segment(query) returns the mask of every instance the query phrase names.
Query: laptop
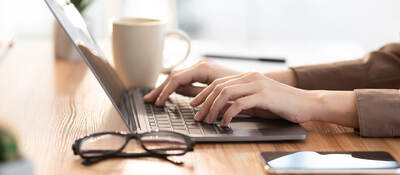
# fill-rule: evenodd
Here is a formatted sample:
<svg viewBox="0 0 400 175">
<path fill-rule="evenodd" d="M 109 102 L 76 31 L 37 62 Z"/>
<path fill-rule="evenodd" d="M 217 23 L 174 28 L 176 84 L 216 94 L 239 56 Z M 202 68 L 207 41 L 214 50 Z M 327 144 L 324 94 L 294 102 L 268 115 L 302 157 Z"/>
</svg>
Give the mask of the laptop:
<svg viewBox="0 0 400 175">
<path fill-rule="evenodd" d="M 306 139 L 306 132 L 300 125 L 279 119 L 265 119 L 243 115 L 239 115 L 234 118 L 228 127 L 221 127 L 217 121 L 215 124 L 207 124 L 193 120 L 194 114 L 200 109 L 197 107 L 191 107 L 189 104 L 190 98 L 176 94 L 171 95 L 168 101 L 164 107 L 157 107 L 152 104 L 145 103 L 142 98 L 146 93 L 150 92 L 151 88 L 136 87 L 126 88 L 118 75 L 113 68 L 108 62 L 102 51 L 88 30 L 82 17 L 74 5 L 67 0 L 45 0 L 48 6 L 59 23 L 70 38 L 83 59 L 102 87 L 128 128 L 132 132 L 145 132 L 155 130 L 166 130 L 179 132 L 190 136 L 198 142 L 239 142 L 262 141 L 301 140 Z"/>
</svg>

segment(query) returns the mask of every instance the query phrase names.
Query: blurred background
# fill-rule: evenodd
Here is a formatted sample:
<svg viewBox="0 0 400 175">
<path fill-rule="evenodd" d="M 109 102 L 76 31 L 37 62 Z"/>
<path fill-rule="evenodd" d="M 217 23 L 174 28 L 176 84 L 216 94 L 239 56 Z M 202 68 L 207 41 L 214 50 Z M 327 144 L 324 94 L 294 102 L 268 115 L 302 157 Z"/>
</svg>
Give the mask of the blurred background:
<svg viewBox="0 0 400 175">
<path fill-rule="evenodd" d="M 170 29 L 178 27 L 185 31 L 194 39 L 207 40 L 252 42 L 261 41 L 273 42 L 278 41 L 294 41 L 298 42 L 307 41 L 346 41 L 355 42 L 367 50 L 373 50 L 387 42 L 399 41 L 400 22 L 400 13 L 398 9 L 400 1 L 396 0 L 282 0 L 276 1 L 268 0 L 154 0 L 93 0 L 92 4 L 85 12 L 85 19 L 90 23 L 90 27 L 96 38 L 106 38 L 110 36 L 111 28 L 110 24 L 113 18 L 123 16 L 136 16 L 156 18 L 168 20 Z M 15 31 L 17 38 L 51 39 L 54 20 L 43 0 L 0 0 L 0 33 L 7 33 L 4 31 Z"/>
</svg>

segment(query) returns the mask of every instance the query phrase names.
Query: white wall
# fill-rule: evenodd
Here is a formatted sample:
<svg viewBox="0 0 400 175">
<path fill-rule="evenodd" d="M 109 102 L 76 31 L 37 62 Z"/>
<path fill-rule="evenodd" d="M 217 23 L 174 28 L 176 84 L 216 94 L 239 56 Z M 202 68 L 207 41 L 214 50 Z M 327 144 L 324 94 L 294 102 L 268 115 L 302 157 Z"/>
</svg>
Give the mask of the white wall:
<svg viewBox="0 0 400 175">
<path fill-rule="evenodd" d="M 0 0 L 0 40 L 9 39 L 6 37 L 13 34 L 11 34 L 15 29 L 14 30 L 15 23 L 12 19 L 8 18 L 9 14 L 11 14 L 13 8 L 3 0 Z"/>
<path fill-rule="evenodd" d="M 222 40 L 294 40 L 298 41 L 311 40 L 349 40 L 359 43 L 367 49 L 373 49 L 385 43 L 393 41 L 399 41 L 400 23 L 400 1 L 396 0 L 178 0 L 178 4 L 186 4 L 178 7 L 181 25 L 189 24 L 193 27 L 188 29 L 195 38 Z M 0 0 L 0 29 L 7 25 L 17 29 L 17 37 L 50 38 L 53 19 L 43 0 Z M 150 11 L 156 13 L 160 11 L 165 14 L 159 3 L 166 3 L 162 0 L 94 0 L 95 2 L 88 11 L 90 17 L 94 19 L 97 36 L 102 37 L 106 36 L 111 18 L 115 14 L 115 10 L 109 8 L 115 3 L 124 3 L 120 15 L 145 14 Z M 149 11 L 138 9 L 140 2 L 145 3 L 143 7 L 149 8 Z M 10 22 L 3 23 L 5 15 Z"/>
<path fill-rule="evenodd" d="M 400 23 L 400 1 L 396 0 L 278 0 L 206 0 L 191 0 L 189 4 L 186 0 L 180 0 L 184 5 L 179 8 L 179 14 L 189 13 L 189 18 L 181 17 L 180 22 L 194 23 L 199 30 L 195 32 L 195 36 L 201 38 L 224 40 L 296 40 L 300 41 L 309 40 L 350 40 L 359 43 L 368 49 L 373 49 L 385 43 L 393 41 L 399 41 Z"/>
</svg>

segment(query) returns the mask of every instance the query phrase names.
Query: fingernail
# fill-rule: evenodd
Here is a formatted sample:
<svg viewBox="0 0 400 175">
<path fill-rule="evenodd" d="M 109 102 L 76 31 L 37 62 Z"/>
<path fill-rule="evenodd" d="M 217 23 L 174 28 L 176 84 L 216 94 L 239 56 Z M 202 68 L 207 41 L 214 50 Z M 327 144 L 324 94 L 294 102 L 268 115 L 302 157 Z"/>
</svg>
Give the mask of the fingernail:
<svg viewBox="0 0 400 175">
<path fill-rule="evenodd" d="M 198 121 L 199 121 L 199 117 L 197 113 L 196 113 L 194 117 L 195 120 Z"/>
<path fill-rule="evenodd" d="M 222 126 L 226 126 L 227 124 L 225 120 L 222 120 L 220 124 Z"/>
<path fill-rule="evenodd" d="M 155 104 L 158 105 L 160 102 L 160 97 L 159 97 L 155 100 Z"/>
<path fill-rule="evenodd" d="M 193 100 L 190 102 L 190 104 L 193 108 L 194 107 L 198 106 L 199 104 L 197 101 Z"/>
<path fill-rule="evenodd" d="M 212 122 L 211 123 L 211 119 L 208 115 L 206 118 L 206 123 L 211 124 Z"/>
</svg>

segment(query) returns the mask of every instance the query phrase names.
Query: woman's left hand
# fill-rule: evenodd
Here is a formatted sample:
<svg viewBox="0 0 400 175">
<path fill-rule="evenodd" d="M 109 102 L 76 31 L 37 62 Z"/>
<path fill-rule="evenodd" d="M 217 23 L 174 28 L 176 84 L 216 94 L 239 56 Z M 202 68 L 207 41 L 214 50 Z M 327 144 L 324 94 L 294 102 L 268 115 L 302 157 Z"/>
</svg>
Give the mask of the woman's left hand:
<svg viewBox="0 0 400 175">
<path fill-rule="evenodd" d="M 296 123 L 301 123 L 311 120 L 310 115 L 306 114 L 314 104 L 314 97 L 308 91 L 295 88 L 278 82 L 266 77 L 260 73 L 250 73 L 245 73 L 226 77 L 215 80 L 206 88 L 201 91 L 190 103 L 193 107 L 202 104 L 202 106 L 195 116 L 195 120 L 210 123 L 215 122 L 219 114 L 224 112 L 221 125 L 225 126 L 229 124 L 233 117 L 241 112 L 250 110 L 254 111 L 258 111 L 262 110 L 271 112 L 278 115 L 283 118 Z"/>
</svg>

